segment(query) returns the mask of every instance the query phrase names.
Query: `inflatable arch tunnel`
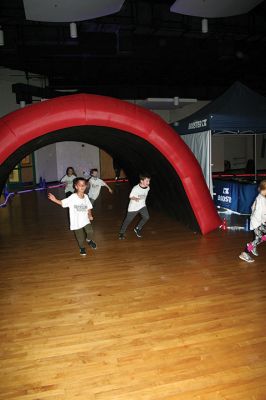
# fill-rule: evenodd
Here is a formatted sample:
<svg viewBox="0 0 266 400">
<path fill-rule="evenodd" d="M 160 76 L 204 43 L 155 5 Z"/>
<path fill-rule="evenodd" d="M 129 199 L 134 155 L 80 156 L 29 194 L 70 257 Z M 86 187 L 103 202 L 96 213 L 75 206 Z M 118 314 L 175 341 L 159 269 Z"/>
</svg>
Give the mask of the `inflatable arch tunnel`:
<svg viewBox="0 0 266 400">
<path fill-rule="evenodd" d="M 78 141 L 91 144 L 100 147 L 119 160 L 129 179 L 132 184 L 137 181 L 139 172 L 144 171 L 149 172 L 152 177 L 151 203 L 176 217 L 192 229 L 205 234 L 217 228 L 221 223 L 203 176 L 200 166 L 191 151 L 171 127 L 155 114 L 138 106 L 121 100 L 97 95 L 78 94 L 48 100 L 11 113 L 0 119 L 0 187 L 1 193 L 10 173 L 17 163 L 28 154 L 46 145 L 61 141 Z"/>
</svg>

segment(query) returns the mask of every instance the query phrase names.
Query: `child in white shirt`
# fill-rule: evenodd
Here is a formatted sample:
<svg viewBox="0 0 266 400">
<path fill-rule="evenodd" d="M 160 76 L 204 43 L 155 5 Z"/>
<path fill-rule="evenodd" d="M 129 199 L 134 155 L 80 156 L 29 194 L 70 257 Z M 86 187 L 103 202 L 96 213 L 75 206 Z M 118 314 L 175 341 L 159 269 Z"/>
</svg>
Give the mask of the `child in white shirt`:
<svg viewBox="0 0 266 400">
<path fill-rule="evenodd" d="M 121 240 L 125 239 L 125 233 L 128 226 L 130 224 L 137 214 L 140 214 L 142 218 L 134 229 L 134 231 L 137 237 L 140 238 L 142 237 L 141 230 L 146 222 L 147 222 L 149 218 L 149 214 L 146 205 L 146 200 L 148 193 L 150 189 L 149 184 L 150 186 L 150 176 L 147 174 L 141 174 L 139 178 L 140 178 L 139 184 L 133 187 L 130 193 L 129 197 L 130 199 L 128 207 L 128 211 L 126 217 L 123 222 L 119 234 L 119 239 Z"/>
<path fill-rule="evenodd" d="M 95 168 L 91 170 L 91 177 L 88 182 L 89 184 L 89 193 L 88 191 L 89 198 L 92 204 L 92 206 L 100 194 L 101 188 L 102 186 L 107 187 L 108 190 L 111 195 L 113 192 L 112 190 L 102 179 L 98 178 L 98 170 Z"/>
<path fill-rule="evenodd" d="M 262 180 L 259 186 L 259 194 L 255 200 L 252 206 L 252 212 L 250 220 L 250 229 L 254 231 L 255 239 L 251 242 L 246 245 L 245 251 L 238 256 L 243 260 L 247 262 L 254 262 L 254 259 L 250 255 L 251 252 L 254 256 L 258 256 L 257 247 L 259 244 L 266 240 L 266 180 Z"/>
<path fill-rule="evenodd" d="M 79 177 L 74 180 L 73 184 L 75 189 L 75 193 L 68 197 L 62 200 L 57 199 L 52 193 L 48 193 L 48 198 L 55 203 L 63 207 L 64 208 L 69 207 L 70 223 L 70 230 L 73 230 L 78 243 L 80 248 L 80 255 L 86 256 L 85 243 L 85 239 L 93 250 L 97 248 L 96 243 L 92 240 L 92 236 L 93 232 L 91 225 L 91 221 L 93 220 L 92 212 L 91 211 L 93 207 L 85 191 L 87 186 L 85 179 Z"/>
<path fill-rule="evenodd" d="M 68 167 L 66 170 L 66 174 L 61 180 L 61 182 L 65 184 L 65 196 L 67 197 L 72 196 L 70 195 L 74 193 L 74 189 L 73 182 L 76 177 L 76 174 L 73 167 Z"/>
</svg>

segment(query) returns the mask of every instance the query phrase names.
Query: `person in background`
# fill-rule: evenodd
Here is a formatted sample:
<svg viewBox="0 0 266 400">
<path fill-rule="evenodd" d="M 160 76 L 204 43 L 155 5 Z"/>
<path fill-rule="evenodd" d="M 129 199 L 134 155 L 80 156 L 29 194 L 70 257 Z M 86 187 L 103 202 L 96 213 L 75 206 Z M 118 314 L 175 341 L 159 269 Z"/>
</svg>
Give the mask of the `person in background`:
<svg viewBox="0 0 266 400">
<path fill-rule="evenodd" d="M 113 193 L 112 189 L 101 179 L 98 176 L 98 169 L 95 168 L 91 170 L 91 177 L 88 182 L 89 186 L 89 193 L 88 191 L 89 198 L 92 204 L 92 206 L 100 194 L 101 188 L 103 186 L 107 188 L 111 194 Z"/>
<path fill-rule="evenodd" d="M 68 197 L 62 200 L 57 199 L 52 193 L 48 193 L 48 199 L 64 208 L 69 208 L 70 224 L 70 230 L 74 231 L 74 233 L 80 249 L 80 256 L 86 256 L 85 240 L 92 249 L 96 249 L 97 247 L 96 243 L 92 239 L 93 230 L 92 229 L 91 222 L 93 219 L 92 213 L 91 211 L 93 207 L 85 191 L 87 186 L 86 181 L 83 177 L 79 177 L 74 180 L 73 184 L 75 189 L 75 193 Z"/>
<path fill-rule="evenodd" d="M 142 218 L 134 229 L 134 231 L 137 237 L 142 238 L 141 231 L 144 225 L 149 219 L 149 215 L 148 210 L 146 206 L 146 199 L 150 189 L 150 175 L 146 174 L 140 174 L 139 179 L 139 184 L 133 187 L 130 193 L 129 197 L 130 199 L 127 214 L 122 224 L 119 234 L 119 239 L 121 240 L 125 239 L 125 234 L 126 230 L 129 225 L 133 220 L 137 214 L 140 214 Z"/>
<path fill-rule="evenodd" d="M 250 253 L 258 257 L 257 246 L 266 240 L 266 180 L 260 181 L 259 190 L 259 194 L 256 198 L 252 206 L 252 211 L 250 219 L 250 229 L 254 231 L 255 236 L 254 240 L 246 245 L 245 251 L 240 254 L 238 258 L 250 263 L 255 261 L 250 255 Z"/>
<path fill-rule="evenodd" d="M 69 167 L 66 169 L 66 173 L 60 182 L 65 184 L 65 196 L 67 197 L 71 196 L 74 192 L 74 189 L 73 182 L 76 177 L 76 174 L 73 167 Z"/>
<path fill-rule="evenodd" d="M 113 168 L 115 172 L 115 180 L 119 180 L 121 172 L 121 167 L 119 161 L 115 158 L 113 158 Z"/>
</svg>

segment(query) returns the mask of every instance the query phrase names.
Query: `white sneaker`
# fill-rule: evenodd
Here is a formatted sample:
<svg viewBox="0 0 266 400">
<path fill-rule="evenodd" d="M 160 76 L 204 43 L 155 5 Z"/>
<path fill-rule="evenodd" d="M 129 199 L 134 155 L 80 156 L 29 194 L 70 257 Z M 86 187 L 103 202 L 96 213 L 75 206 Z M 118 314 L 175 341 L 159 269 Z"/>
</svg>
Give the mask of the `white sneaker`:
<svg viewBox="0 0 266 400">
<path fill-rule="evenodd" d="M 244 252 L 242 252 L 239 256 L 240 259 L 249 263 L 250 263 L 254 262 L 254 258 L 253 260 L 252 258 L 248 253 Z"/>
</svg>

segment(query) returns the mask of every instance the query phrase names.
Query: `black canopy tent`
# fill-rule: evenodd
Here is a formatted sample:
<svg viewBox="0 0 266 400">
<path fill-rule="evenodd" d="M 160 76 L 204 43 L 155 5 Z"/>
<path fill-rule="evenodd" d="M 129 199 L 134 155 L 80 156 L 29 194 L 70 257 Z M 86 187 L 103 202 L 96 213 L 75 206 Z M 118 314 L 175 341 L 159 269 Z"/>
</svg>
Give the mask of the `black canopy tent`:
<svg viewBox="0 0 266 400">
<path fill-rule="evenodd" d="M 255 92 L 239 82 L 235 82 L 231 87 L 218 98 L 211 102 L 195 113 L 190 116 L 179 121 L 178 124 L 174 123 L 172 124 L 178 133 L 183 135 L 210 130 L 214 133 L 250 134 L 266 132 L 266 97 Z"/>
<path fill-rule="evenodd" d="M 194 153 L 201 165 L 208 185 L 211 191 L 212 184 L 210 186 L 211 178 L 211 136 L 215 134 L 227 134 L 250 135 L 254 135 L 254 152 L 255 174 L 257 169 L 256 164 L 256 135 L 266 133 L 266 98 L 250 89 L 239 82 L 235 82 L 231 87 L 218 98 L 190 116 L 171 124 L 176 131 L 181 135 Z M 205 133 L 196 140 L 192 137 L 198 133 Z M 192 139 L 186 138 L 188 134 Z M 206 138 L 205 143 L 202 141 Z M 197 154 L 200 150 L 201 154 Z"/>
</svg>

